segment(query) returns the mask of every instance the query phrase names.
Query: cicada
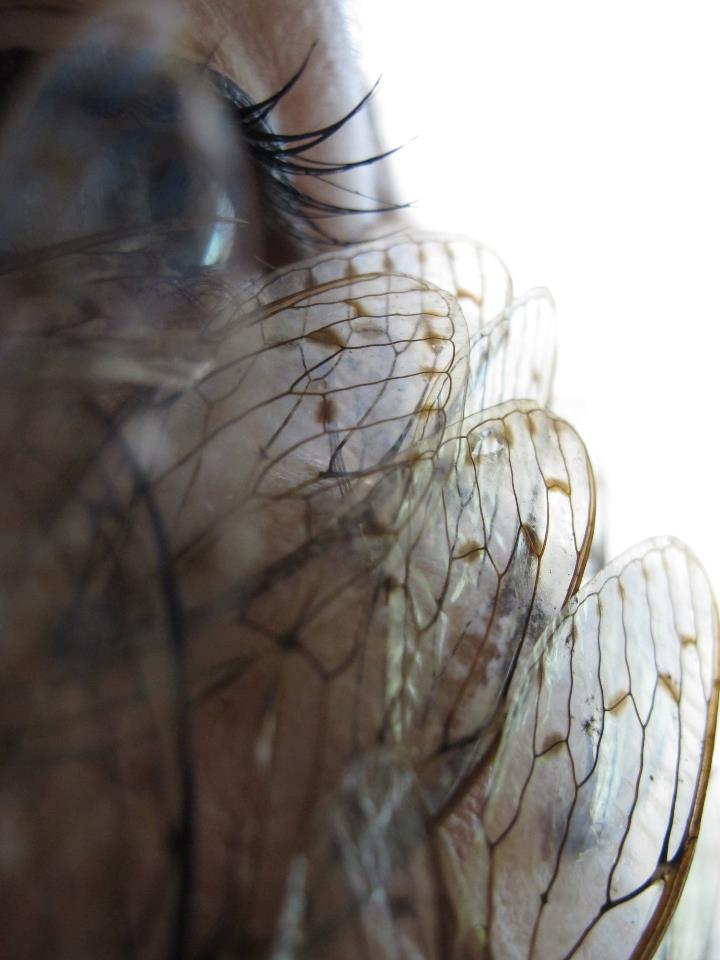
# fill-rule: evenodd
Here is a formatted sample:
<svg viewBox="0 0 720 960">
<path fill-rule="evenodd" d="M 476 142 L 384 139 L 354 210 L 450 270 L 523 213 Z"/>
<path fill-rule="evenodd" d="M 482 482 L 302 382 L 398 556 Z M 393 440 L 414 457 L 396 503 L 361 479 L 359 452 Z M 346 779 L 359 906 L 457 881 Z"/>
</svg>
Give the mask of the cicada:
<svg viewBox="0 0 720 960">
<path fill-rule="evenodd" d="M 150 251 L 97 230 L 91 241 L 62 237 L 62 269 L 21 249 L 3 260 L 2 449 L 2 869 L 4 956 L 266 958 L 270 960 L 650 958 L 656 951 L 682 890 L 696 843 L 709 773 L 718 704 L 718 617 L 708 580 L 690 549 L 668 537 L 640 543 L 590 578 L 584 576 L 596 518 L 591 459 L 576 431 L 552 409 L 555 307 L 544 289 L 515 298 L 507 269 L 486 247 L 461 237 L 410 232 L 333 250 L 254 277 L 188 271 L 187 260 L 218 249 L 206 225 L 231 223 L 223 193 L 196 197 L 203 231 L 153 233 Z M 22 175 L 15 144 L 7 168 Z M 171 268 L 159 237 L 170 235 Z M 205 145 L 191 142 L 200 167 Z"/>
</svg>

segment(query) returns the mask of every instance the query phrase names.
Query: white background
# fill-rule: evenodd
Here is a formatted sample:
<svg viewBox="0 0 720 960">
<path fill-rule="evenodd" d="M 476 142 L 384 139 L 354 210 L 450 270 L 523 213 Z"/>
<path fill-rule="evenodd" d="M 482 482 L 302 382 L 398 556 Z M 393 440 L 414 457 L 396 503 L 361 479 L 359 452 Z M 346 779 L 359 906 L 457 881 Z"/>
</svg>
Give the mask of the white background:
<svg viewBox="0 0 720 960">
<path fill-rule="evenodd" d="M 549 287 L 557 302 L 561 332 L 555 408 L 576 426 L 587 443 L 600 483 L 599 509 L 609 557 L 647 536 L 671 532 L 690 543 L 720 588 L 717 413 L 720 409 L 720 374 L 716 333 L 720 315 L 715 287 L 720 255 L 720 37 L 711 2 L 540 0 L 496 0 L 492 2 L 360 0 L 370 76 L 382 75 L 381 102 L 388 141 L 399 144 L 418 136 L 396 159 L 402 195 L 417 202 L 416 215 L 426 226 L 463 231 L 493 247 L 511 268 L 517 293 L 537 284 Z"/>
</svg>

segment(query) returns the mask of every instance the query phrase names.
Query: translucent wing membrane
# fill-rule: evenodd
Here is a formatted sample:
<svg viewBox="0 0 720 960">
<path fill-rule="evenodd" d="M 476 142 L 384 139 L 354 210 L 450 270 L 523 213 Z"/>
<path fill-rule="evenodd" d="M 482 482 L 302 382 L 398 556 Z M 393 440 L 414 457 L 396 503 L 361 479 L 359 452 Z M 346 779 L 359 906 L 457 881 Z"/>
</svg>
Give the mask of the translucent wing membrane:
<svg viewBox="0 0 720 960">
<path fill-rule="evenodd" d="M 309 845 L 309 854 L 295 860 L 296 873 L 288 885 L 286 903 L 298 907 L 306 893 L 305 908 L 295 916 L 301 922 L 292 929 L 290 911 L 281 920 L 278 939 L 295 944 L 295 952 L 289 955 L 315 960 L 339 957 L 360 960 L 370 957 L 384 959 L 407 956 L 442 957 L 443 917 L 437 909 L 417 910 L 417 903 L 437 904 L 443 896 L 436 860 L 413 772 L 400 752 L 374 752 L 347 772 L 335 794 L 321 808 Z M 292 881 L 302 871 L 302 887 L 292 890 Z"/>
<path fill-rule="evenodd" d="M 650 943 L 678 889 L 692 846 L 714 716 L 716 621 L 710 593 L 695 561 L 673 541 L 656 541 L 620 560 L 576 595 L 592 539 L 595 485 L 585 447 L 569 425 L 545 409 L 552 387 L 554 316 L 550 295 L 538 290 L 512 303 L 507 271 L 484 247 L 457 238 L 403 235 L 324 255 L 239 286 L 209 285 L 195 301 L 201 319 L 186 366 L 108 371 L 89 327 L 62 342 L 67 353 L 83 352 L 64 382 L 60 363 L 38 387 L 7 369 L 1 440 L 12 456 L 2 478 L 4 652 L 2 733 L 12 748 L 6 794 L 21 835 L 48 851 L 47 816 L 30 798 L 40 783 L 72 858 L 56 856 L 55 873 L 43 887 L 44 854 L 23 861 L 13 928 L 31 952 L 49 935 L 59 956 L 120 956 L 128 943 L 210 956 L 330 958 L 630 956 L 637 943 Z M 123 871 L 87 873 L 87 922 L 78 926 L 66 901 L 66 864 L 81 862 L 89 849 L 96 864 L 120 861 Z M 42 898 L 52 904 L 47 935 L 32 922 Z"/>
<path fill-rule="evenodd" d="M 185 706 L 182 681 L 183 631 L 171 574 L 164 519 L 121 430 L 122 395 L 103 409 L 98 397 L 68 386 L 2 384 L 2 535 L 0 549 L 2 658 L 0 728 L 2 739 L 3 846 L 10 852 L 3 881 L 8 920 L 3 934 L 6 956 L 116 956 L 114 934 L 120 925 L 139 941 L 151 934 L 158 949 L 170 949 L 173 928 L 187 904 L 189 861 L 168 847 L 169 831 L 177 829 L 181 837 L 188 824 Z"/>
<path fill-rule="evenodd" d="M 473 917 L 476 945 L 469 955 L 501 957 L 651 957 L 684 880 L 695 841 L 709 765 L 717 708 L 717 614 L 706 578 L 692 555 L 678 541 L 653 540 L 632 549 L 586 585 L 539 640 L 531 659 L 509 694 L 513 704 L 491 772 L 446 828 L 455 837 L 472 828 L 473 856 L 452 861 L 468 898 L 476 898 L 474 881 L 482 879 Z"/>
<path fill-rule="evenodd" d="M 512 283 L 505 267 L 492 251 L 480 244 L 454 235 L 430 234 L 417 236 L 398 234 L 382 240 L 332 253 L 262 279 L 255 293 L 255 305 L 282 302 L 283 298 L 325 283 L 361 276 L 403 274 L 425 281 L 449 294 L 461 309 L 469 357 L 467 368 L 466 412 L 476 412 L 511 398 L 534 398 L 544 405 L 550 400 L 555 362 L 556 327 L 553 301 L 547 290 L 537 289 L 512 302 Z"/>
<path fill-rule="evenodd" d="M 433 472 L 443 480 L 397 534 L 397 542 L 386 562 L 392 598 L 381 614 L 390 658 L 382 673 L 388 706 L 385 722 L 390 730 L 408 730 L 422 745 L 422 756 L 442 758 L 445 776 L 434 762 L 427 772 L 428 800 L 433 806 L 447 799 L 450 779 L 459 776 L 469 757 L 477 754 L 479 734 L 488 732 L 517 657 L 574 589 L 584 565 L 592 527 L 594 505 L 591 470 L 582 444 L 568 425 L 530 404 L 513 402 L 463 421 L 442 443 Z"/>
<path fill-rule="evenodd" d="M 465 318 L 472 340 L 513 301 L 512 281 L 506 267 L 493 251 L 481 244 L 460 236 L 449 234 L 421 234 L 397 233 L 383 239 L 332 252 L 261 281 L 261 299 L 277 300 L 280 289 L 289 292 L 310 288 L 318 283 L 363 274 L 405 274 L 426 281 L 448 292 L 457 300 Z"/>
</svg>

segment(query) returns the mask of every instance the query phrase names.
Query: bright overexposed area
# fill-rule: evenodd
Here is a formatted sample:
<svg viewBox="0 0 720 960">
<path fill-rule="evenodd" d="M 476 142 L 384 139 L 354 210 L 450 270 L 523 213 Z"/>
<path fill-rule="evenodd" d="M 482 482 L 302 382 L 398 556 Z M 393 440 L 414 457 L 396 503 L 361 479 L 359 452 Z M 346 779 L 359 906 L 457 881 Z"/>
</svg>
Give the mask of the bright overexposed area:
<svg viewBox="0 0 720 960">
<path fill-rule="evenodd" d="M 688 540 L 720 586 L 720 518 L 716 509 L 718 453 L 716 420 L 720 407 L 720 370 L 717 351 L 720 302 L 716 288 L 720 265 L 720 77 L 719 34 L 711 3 L 607 0 L 601 4 L 564 0 L 545 3 L 528 0 L 432 0 L 364 0 L 358 6 L 372 53 L 367 74 L 382 77 L 379 98 L 389 141 L 406 144 L 395 161 L 402 195 L 416 202 L 415 215 L 428 227 L 465 232 L 493 247 L 510 267 L 518 293 L 536 284 L 549 287 L 557 303 L 561 332 L 555 407 L 578 427 L 590 450 L 600 483 L 600 508 L 609 556 L 650 535 L 668 532 Z"/>
</svg>

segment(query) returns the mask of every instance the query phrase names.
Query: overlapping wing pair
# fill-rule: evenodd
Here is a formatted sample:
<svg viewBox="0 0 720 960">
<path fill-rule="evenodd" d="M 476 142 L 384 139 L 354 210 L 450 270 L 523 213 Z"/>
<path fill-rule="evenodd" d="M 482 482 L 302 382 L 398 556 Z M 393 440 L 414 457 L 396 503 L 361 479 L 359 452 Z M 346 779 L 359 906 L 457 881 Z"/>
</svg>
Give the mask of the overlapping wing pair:
<svg viewBox="0 0 720 960">
<path fill-rule="evenodd" d="M 258 432 L 268 437 L 250 498 L 273 504 L 301 501 L 305 524 L 287 523 L 318 544 L 312 558 L 277 588 L 283 611 L 291 609 L 293 649 L 305 653 L 323 679 L 325 725 L 316 785 L 334 783 L 329 771 L 348 769 L 295 870 L 302 872 L 306 955 L 342 956 L 607 957 L 651 956 L 673 910 L 692 856 L 709 766 L 717 705 L 717 618 L 710 588 L 695 558 L 678 541 L 654 539 L 629 551 L 578 591 L 592 536 L 594 503 L 592 471 L 584 447 L 570 426 L 547 411 L 553 370 L 553 303 L 541 290 L 512 303 L 510 281 L 500 264 L 483 247 L 450 237 L 398 237 L 322 257 L 264 280 L 248 310 L 250 332 L 263 338 L 264 361 L 292 371 L 277 414 Z M 448 900 L 452 930 L 416 905 L 430 895 Z M 311 601 L 298 586 L 316 565 Z M 278 616 L 262 624 L 270 634 Z"/>
</svg>

